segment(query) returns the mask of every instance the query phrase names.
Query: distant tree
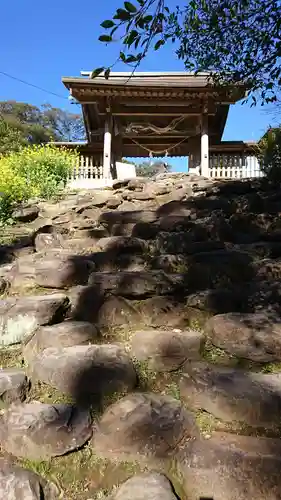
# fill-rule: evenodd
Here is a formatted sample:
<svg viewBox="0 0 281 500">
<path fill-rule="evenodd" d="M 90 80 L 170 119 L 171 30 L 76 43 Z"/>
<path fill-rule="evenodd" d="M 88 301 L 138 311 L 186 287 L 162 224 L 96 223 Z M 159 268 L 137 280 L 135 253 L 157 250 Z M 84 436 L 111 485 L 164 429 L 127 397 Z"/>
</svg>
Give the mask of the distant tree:
<svg viewBox="0 0 281 500">
<path fill-rule="evenodd" d="M 254 101 L 258 92 L 262 102 L 274 100 L 281 85 L 281 18 L 280 14 L 281 4 L 280 0 L 185 0 L 180 7 L 172 0 L 137 0 L 132 2 L 126 1 L 118 8 L 112 18 L 104 21 L 100 24 L 107 32 L 98 38 L 108 44 L 119 39 L 121 43 L 119 60 L 135 68 L 147 54 L 149 50 L 157 50 L 171 42 L 174 44 L 177 57 L 182 61 L 188 71 L 208 71 L 214 82 L 224 84 L 236 84 L 243 81 L 251 91 Z M 93 76 L 104 71 L 109 75 L 111 67 L 95 69 Z"/>
<path fill-rule="evenodd" d="M 4 120 L 0 118 L 0 156 L 8 153 L 13 151 L 17 151 L 23 146 L 27 145 L 27 142 L 18 129 L 14 128 Z"/>
<path fill-rule="evenodd" d="M 54 132 L 58 140 L 66 141 L 71 142 L 80 141 L 85 139 L 85 131 L 83 119 L 81 115 L 68 112 L 59 108 L 55 108 L 48 104 L 42 106 L 43 114 L 46 121 L 47 126 Z"/>
<path fill-rule="evenodd" d="M 267 131 L 259 141 L 256 149 L 257 149 L 256 153 L 259 160 L 261 164 L 261 168 L 270 179 L 275 180 L 279 182 L 281 181 L 281 125 L 278 127 L 270 127 Z"/>
<path fill-rule="evenodd" d="M 153 162 L 153 163 L 147 161 L 140 164 L 136 164 L 136 172 L 138 176 L 147 177 L 152 177 L 158 174 L 163 173 L 170 172 L 172 167 L 168 164 L 160 161 Z"/>
<path fill-rule="evenodd" d="M 35 144 L 43 144 L 52 141 L 77 141 L 84 139 L 84 129 L 82 117 L 80 115 L 71 113 L 48 105 L 44 105 L 40 107 L 25 103 L 14 101 L 0 101 L 1 139 L 1 154 L 17 150 L 20 145 Z"/>
</svg>

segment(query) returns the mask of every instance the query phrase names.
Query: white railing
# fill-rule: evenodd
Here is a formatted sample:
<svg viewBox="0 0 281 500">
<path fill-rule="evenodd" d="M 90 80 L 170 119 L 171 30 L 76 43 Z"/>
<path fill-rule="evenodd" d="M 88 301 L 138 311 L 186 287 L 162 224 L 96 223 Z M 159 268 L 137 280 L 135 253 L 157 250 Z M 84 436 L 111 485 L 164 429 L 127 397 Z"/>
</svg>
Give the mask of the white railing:
<svg viewBox="0 0 281 500">
<path fill-rule="evenodd" d="M 79 157 L 79 162 L 75 165 L 71 174 L 69 178 L 69 187 L 73 189 L 97 189 L 112 186 L 112 178 L 105 179 L 103 175 L 103 167 L 100 163 L 95 157 L 91 155 L 81 154 Z"/>
<path fill-rule="evenodd" d="M 104 177 L 103 168 L 101 159 L 98 159 L 91 155 L 87 154 L 80 154 L 78 163 L 74 167 L 69 178 L 68 187 L 71 189 L 101 189 L 107 187 L 111 187 L 114 179 L 111 176 L 107 178 Z M 136 177 L 136 170 L 134 165 L 120 162 L 116 162 L 115 166 L 116 174 L 116 178 L 120 180 L 129 179 Z"/>
<path fill-rule="evenodd" d="M 233 154 L 223 154 L 211 153 L 209 159 L 209 173 L 208 177 L 213 178 L 234 178 L 240 179 L 262 177 L 265 175 L 261 170 L 260 165 L 257 158 L 253 155 Z"/>
</svg>

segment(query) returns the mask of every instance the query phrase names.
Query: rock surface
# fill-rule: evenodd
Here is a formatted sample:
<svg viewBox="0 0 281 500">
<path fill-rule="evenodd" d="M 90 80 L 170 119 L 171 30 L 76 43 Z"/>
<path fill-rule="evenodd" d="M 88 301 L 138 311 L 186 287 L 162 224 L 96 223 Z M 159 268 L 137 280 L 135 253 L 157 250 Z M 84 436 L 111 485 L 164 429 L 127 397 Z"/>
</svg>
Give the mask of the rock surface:
<svg viewBox="0 0 281 500">
<path fill-rule="evenodd" d="M 29 367 L 29 372 L 32 380 L 38 380 L 44 382 L 66 394 L 70 394 L 78 404 L 89 406 L 91 402 L 100 403 L 102 397 L 118 391 L 122 392 L 134 388 L 136 381 L 136 376 L 134 368 L 129 356 L 126 353 L 123 348 L 110 344 L 104 344 L 102 345 L 92 345 L 88 346 L 80 345 L 62 348 L 48 348 L 41 351 L 38 355 L 33 357 L 32 361 Z"/>
<path fill-rule="evenodd" d="M 91 436 L 92 432 L 90 416 L 88 412 L 79 410 L 72 405 L 60 404 L 44 404 L 37 401 L 19 405 L 14 404 L 4 411 L 0 417 L 0 442 L 3 449 L 7 452 L 17 457 L 27 458 L 31 460 L 46 460 L 55 456 L 63 455 L 82 446 Z"/>
<path fill-rule="evenodd" d="M 255 361 L 266 362 L 268 361 L 281 360 L 281 320 L 278 321 L 265 313 L 260 312 L 253 314 L 230 313 L 215 316 L 209 319 L 205 329 L 209 333 L 211 341 L 217 346 L 224 349 L 232 354 Z"/>
<path fill-rule="evenodd" d="M 119 487 L 116 493 L 111 498 L 111 500 L 176 500 L 176 497 L 173 492 L 170 481 L 163 475 L 158 473 L 146 473 L 132 477 L 129 479 Z"/>
<path fill-rule="evenodd" d="M 42 260 L 35 265 L 35 278 L 37 285 L 47 288 L 55 288 L 59 289 L 77 285 L 83 285 L 87 284 L 90 274 L 94 269 L 94 264 L 88 260 L 81 257 L 73 258 L 65 257 Z"/>
<path fill-rule="evenodd" d="M 35 354 L 48 348 L 60 348 L 69 347 L 77 345 L 87 345 L 95 342 L 98 338 L 98 330 L 92 323 L 67 320 L 63 322 L 51 326 L 47 326 L 38 328 L 32 338 L 28 341 L 24 347 L 24 355 L 26 360 L 31 360 Z"/>
<path fill-rule="evenodd" d="M 202 409 L 212 414 L 221 420 L 230 422 L 237 421 L 243 422 L 248 425 L 271 428 L 280 426 L 281 388 L 281 374 L 267 374 L 250 372 L 198 362 L 189 364 L 185 366 L 186 371 L 183 376 L 180 383 L 180 390 L 181 396 L 189 407 L 196 410 Z"/>
<path fill-rule="evenodd" d="M 0 495 L 3 500 L 58 500 L 60 496 L 60 493 L 57 487 L 52 483 L 46 481 L 46 479 L 31 471 L 14 465 L 4 458 L 0 458 Z"/>
<path fill-rule="evenodd" d="M 19 298 L 11 297 L 0 301 L 0 347 L 17 344 L 26 339 L 34 333 L 39 326 L 51 324 L 62 319 L 67 310 L 69 302 L 68 298 L 62 294 L 47 295 Z"/>
<path fill-rule="evenodd" d="M 189 443 L 184 451 L 183 449 L 178 457 L 178 471 L 183 478 L 183 485 L 185 493 L 190 500 L 206 499 L 225 500 L 247 500 L 251 499 L 262 500 L 266 498 L 272 500 L 278 500 L 280 496 L 281 481 L 280 476 L 280 444 L 278 453 L 270 452 L 270 448 L 260 454 L 257 446 L 244 448 L 234 447 L 229 447 L 225 441 L 224 445 L 220 439 L 210 441 L 198 440 Z"/>
<path fill-rule="evenodd" d="M 28 379 L 23 370 L 19 369 L 0 369 L 0 397 L 3 402 L 7 404 L 18 401 L 20 402 L 24 401 L 29 387 L 29 383 Z"/>
<path fill-rule="evenodd" d="M 106 409 L 93 436 L 93 448 L 99 456 L 117 460 L 126 460 L 130 459 L 139 460 L 145 457 L 150 457 L 158 459 L 163 459 L 174 454 L 179 443 L 183 440 L 198 436 L 198 432 L 193 416 L 184 409 L 180 402 L 168 396 L 163 396 L 150 393 L 135 393 L 129 395 Z"/>
<path fill-rule="evenodd" d="M 134 335 L 131 342 L 131 350 L 134 357 L 139 361 L 145 361 L 150 369 L 158 371 L 171 371 L 179 369 L 182 364 L 187 360 L 200 359 L 200 348 L 202 343 L 203 337 L 201 333 L 191 330 L 183 331 L 175 329 L 176 330 L 149 330 L 137 331 Z"/>
</svg>

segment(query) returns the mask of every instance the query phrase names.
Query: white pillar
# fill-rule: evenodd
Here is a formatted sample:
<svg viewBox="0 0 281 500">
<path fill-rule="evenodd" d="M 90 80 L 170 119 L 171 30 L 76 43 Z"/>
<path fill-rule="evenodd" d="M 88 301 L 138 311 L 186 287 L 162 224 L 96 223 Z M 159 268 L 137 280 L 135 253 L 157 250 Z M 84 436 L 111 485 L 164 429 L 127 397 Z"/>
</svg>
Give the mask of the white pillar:
<svg viewBox="0 0 281 500">
<path fill-rule="evenodd" d="M 106 180 L 111 178 L 111 145 L 112 141 L 111 124 L 111 116 L 107 114 L 105 123 L 104 140 L 103 162 L 103 176 Z"/>
<path fill-rule="evenodd" d="M 208 125 L 208 114 L 202 114 L 201 121 L 201 175 L 207 177 L 209 176 L 209 146 Z"/>
</svg>

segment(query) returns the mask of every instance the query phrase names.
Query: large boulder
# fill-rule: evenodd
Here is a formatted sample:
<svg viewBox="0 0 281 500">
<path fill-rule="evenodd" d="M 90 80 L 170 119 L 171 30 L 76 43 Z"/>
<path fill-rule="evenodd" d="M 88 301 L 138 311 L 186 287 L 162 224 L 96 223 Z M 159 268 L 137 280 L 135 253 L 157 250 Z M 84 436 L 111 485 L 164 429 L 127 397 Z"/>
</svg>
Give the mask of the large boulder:
<svg viewBox="0 0 281 500">
<path fill-rule="evenodd" d="M 181 396 L 188 406 L 195 410 L 202 409 L 212 414 L 216 417 L 224 421 L 231 422 L 239 421 L 252 426 L 273 428 L 280 425 L 281 387 L 281 374 L 269 374 L 250 372 L 246 372 L 242 370 L 212 365 L 207 364 L 203 362 L 198 362 L 185 365 L 185 370 L 180 382 L 180 390 Z"/>
<path fill-rule="evenodd" d="M 189 322 L 189 316 L 184 304 L 183 297 L 161 296 L 155 296 L 141 300 L 132 301 L 135 308 L 141 316 L 142 320 L 141 323 L 152 327 L 168 327 L 181 328 L 185 329 Z"/>
<path fill-rule="evenodd" d="M 32 358 L 28 371 L 33 381 L 36 380 L 42 381 L 64 393 L 71 395 L 76 402 L 83 405 L 90 405 L 91 401 L 99 404 L 106 395 L 119 391 L 131 390 L 136 385 L 136 374 L 131 360 L 122 347 L 116 345 L 106 344 L 100 345 L 78 345 L 70 347 L 60 348 L 49 348 L 45 349 Z"/>
<path fill-rule="evenodd" d="M 40 210 L 38 206 L 34 205 L 30 206 L 22 207 L 20 207 L 16 209 L 12 212 L 12 217 L 15 221 L 20 222 L 31 222 L 37 219 Z"/>
<path fill-rule="evenodd" d="M 89 276 L 94 269 L 94 264 L 90 261 L 80 256 L 74 256 L 71 258 L 68 256 L 64 256 L 60 257 L 48 259 L 47 258 L 36 263 L 35 268 L 35 278 L 37 285 L 47 288 L 55 288 L 59 289 L 77 285 L 84 285 L 88 283 Z"/>
<path fill-rule="evenodd" d="M 206 327 L 206 331 L 213 344 L 227 351 L 231 354 L 241 357 L 260 362 L 265 362 L 277 360 L 281 360 L 281 323 L 279 318 L 263 312 L 251 313 L 240 313 L 229 313 L 216 315 L 208 320 Z"/>
<path fill-rule="evenodd" d="M 247 437 L 242 446 L 238 443 L 233 446 L 233 436 L 229 436 L 223 443 L 221 439 L 201 440 L 193 441 L 183 448 L 177 458 L 177 465 L 178 474 L 183 478 L 183 488 L 188 499 L 193 500 L 204 499 L 227 500 L 262 500 L 266 499 L 279 500 L 281 487 L 280 470 L 281 463 L 280 454 L 280 440 L 276 440 L 264 438 Z"/>
<path fill-rule="evenodd" d="M 37 252 L 43 251 L 52 248 L 63 248 L 64 240 L 62 235 L 54 226 L 50 225 L 46 225 L 37 230 L 34 236 L 34 245 Z"/>
<path fill-rule="evenodd" d="M 184 287 L 184 276 L 180 274 L 166 274 L 161 271 L 140 271 L 132 272 L 122 271 L 116 273 L 96 272 L 92 273 L 89 278 L 89 285 L 91 285 L 99 288 L 101 292 L 114 294 L 129 298 L 146 297 L 157 295 L 166 295 L 171 294 L 177 291 L 181 291 Z"/>
<path fill-rule="evenodd" d="M 15 456 L 25 458 L 32 460 L 46 460 L 52 457 L 63 455 L 80 447 L 91 437 L 92 432 L 90 415 L 88 411 L 80 410 L 69 404 L 44 404 L 37 401 L 32 401 L 25 404 L 14 404 L 4 411 L 0 417 L 0 441 L 2 449 Z"/>
<path fill-rule="evenodd" d="M 99 239 L 96 245 L 98 249 L 107 252 L 121 252 L 119 251 L 128 252 L 143 252 L 146 247 L 145 241 L 138 238 L 129 237 L 121 236 L 112 236 L 108 237 Z"/>
<path fill-rule="evenodd" d="M 174 455 L 180 442 L 186 438 L 187 440 L 196 437 L 198 433 L 193 416 L 183 407 L 179 401 L 167 396 L 158 395 L 150 393 L 135 393 L 127 396 L 107 408 L 100 420 L 93 438 L 93 446 L 96 453 L 102 457 L 119 460 L 140 460 L 145 457 L 163 459 Z"/>
<path fill-rule="evenodd" d="M 93 343 L 98 340 L 99 336 L 97 327 L 89 322 L 67 320 L 58 324 L 38 328 L 33 336 L 26 344 L 23 350 L 24 356 L 28 361 L 32 359 L 35 354 L 45 349 L 52 347 L 54 348 L 69 347 L 77 345 L 87 345 Z"/>
<path fill-rule="evenodd" d="M 0 301 L 0 346 L 4 347 L 20 343 L 25 340 L 35 332 L 39 326 L 55 323 L 63 319 L 69 305 L 69 300 L 64 294 L 51 294 L 53 295 L 33 296 L 21 298 L 11 297 Z"/>
<path fill-rule="evenodd" d="M 46 479 L 30 470 L 18 466 L 9 461 L 5 458 L 0 458 L 0 496 L 4 500 L 58 500 L 60 496 L 58 488 L 54 484 L 47 481 Z"/>
<path fill-rule="evenodd" d="M 1 401 L 7 404 L 18 401 L 21 402 L 26 398 L 26 395 L 29 388 L 29 381 L 23 370 L 16 368 L 9 368 L 5 369 L 0 369 L 0 397 Z"/>
<path fill-rule="evenodd" d="M 147 363 L 150 369 L 158 371 L 171 371 L 176 370 L 188 360 L 200 359 L 200 350 L 203 338 L 200 332 L 189 330 L 183 331 L 176 329 L 174 330 L 147 330 L 137 331 L 134 335 L 131 342 L 131 350 L 133 355 L 138 361 Z"/>
<path fill-rule="evenodd" d="M 112 496 L 112 500 L 176 500 L 176 497 L 174 493 L 170 482 L 164 475 L 156 472 L 148 472 L 130 478 L 118 488 L 117 492 Z"/>
</svg>

